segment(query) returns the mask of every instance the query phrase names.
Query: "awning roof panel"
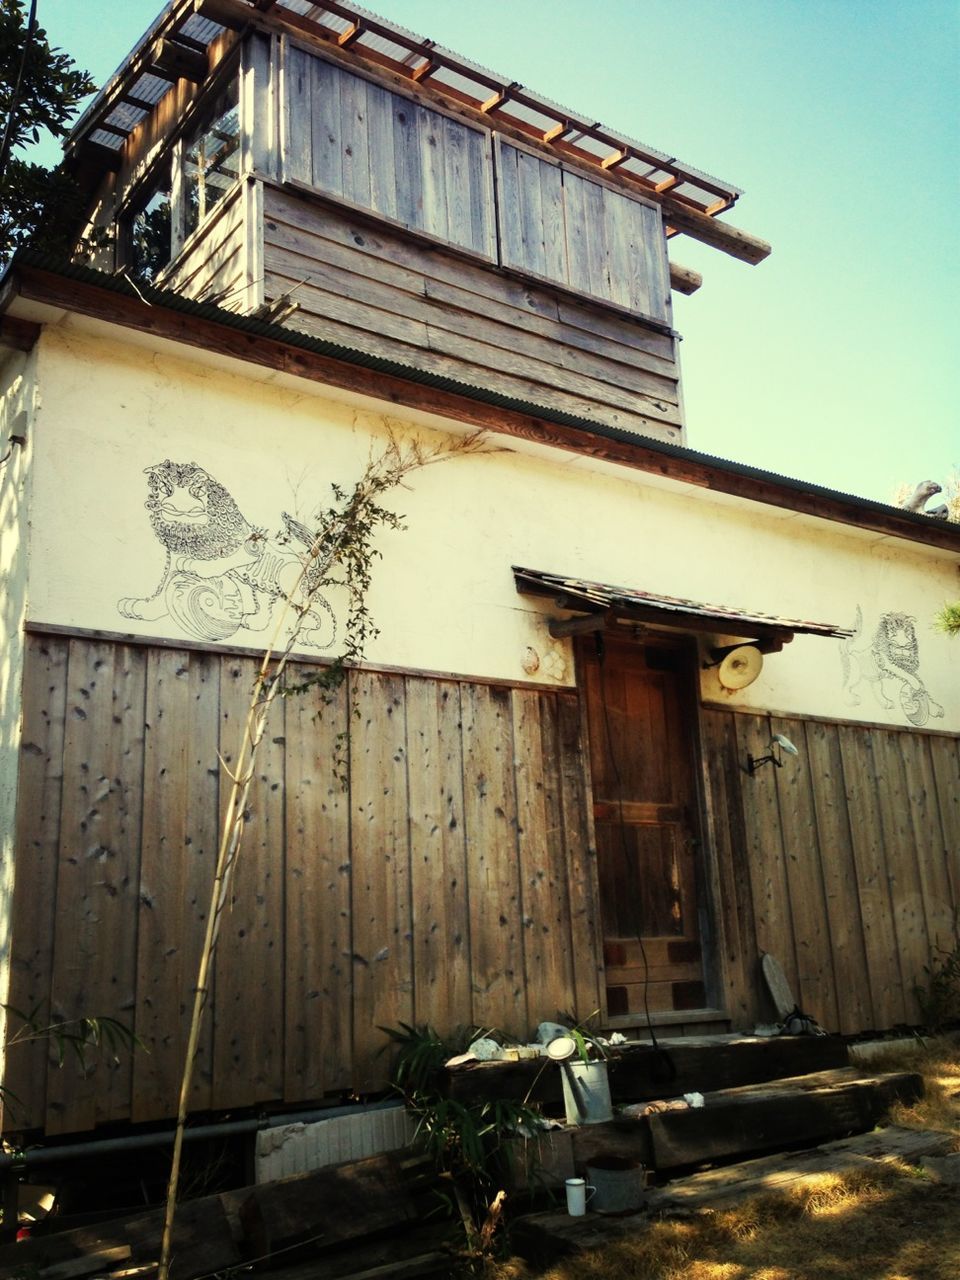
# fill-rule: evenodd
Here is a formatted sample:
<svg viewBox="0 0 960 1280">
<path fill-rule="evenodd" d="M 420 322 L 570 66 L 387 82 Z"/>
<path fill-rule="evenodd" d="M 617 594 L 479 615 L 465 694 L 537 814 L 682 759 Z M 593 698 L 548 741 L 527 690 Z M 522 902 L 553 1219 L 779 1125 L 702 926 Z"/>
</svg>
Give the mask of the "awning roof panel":
<svg viewBox="0 0 960 1280">
<path fill-rule="evenodd" d="M 789 639 L 795 634 L 807 634 L 833 638 L 852 636 L 852 631 L 834 625 L 762 614 L 739 608 L 653 594 L 639 590 L 513 566 L 517 589 L 519 593 L 553 598 L 558 607 L 568 611 L 592 614 L 608 613 L 613 616 L 686 630 L 709 631 L 725 635 L 757 639 Z"/>
</svg>

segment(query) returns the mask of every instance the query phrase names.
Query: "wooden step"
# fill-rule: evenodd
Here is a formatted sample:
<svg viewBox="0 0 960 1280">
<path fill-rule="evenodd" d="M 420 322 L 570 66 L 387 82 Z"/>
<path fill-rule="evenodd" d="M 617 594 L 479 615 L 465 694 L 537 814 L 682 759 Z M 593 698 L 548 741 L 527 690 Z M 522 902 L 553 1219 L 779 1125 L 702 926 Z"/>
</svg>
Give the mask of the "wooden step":
<svg viewBox="0 0 960 1280">
<path fill-rule="evenodd" d="M 857 1068 L 848 1068 L 706 1093 L 704 1108 L 662 1112 L 648 1116 L 652 1167 L 662 1170 L 767 1151 L 782 1150 L 798 1144 L 815 1143 L 871 1130 L 887 1114 L 895 1101 L 911 1103 L 923 1095 L 922 1079 L 917 1073 L 901 1072 L 864 1076 Z"/>
<path fill-rule="evenodd" d="M 754 1037 L 737 1034 L 660 1041 L 661 1053 L 645 1043 L 615 1053 L 608 1061 L 612 1099 L 617 1103 L 627 1103 L 753 1084 L 848 1065 L 847 1043 L 839 1036 Z M 553 1062 L 536 1061 L 475 1063 L 447 1073 L 447 1096 L 465 1104 L 502 1098 L 530 1099 L 551 1107 L 562 1107 L 561 1074 Z"/>
<path fill-rule="evenodd" d="M 511 1244 L 515 1251 L 534 1265 L 548 1265 L 558 1259 L 643 1234 L 652 1219 L 740 1201 L 752 1195 L 767 1194 L 819 1178 L 825 1173 L 841 1173 L 856 1168 L 868 1168 L 898 1161 L 917 1163 L 923 1156 L 940 1155 L 952 1149 L 954 1140 L 951 1134 L 911 1131 L 894 1126 L 797 1152 L 763 1157 L 673 1180 L 665 1186 L 648 1190 L 641 1211 L 629 1215 L 613 1217 L 592 1213 L 576 1218 L 557 1210 L 517 1218 L 511 1229 Z"/>
<path fill-rule="evenodd" d="M 705 1093 L 703 1107 L 663 1111 L 635 1118 L 621 1116 L 604 1123 L 548 1131 L 538 1141 L 538 1150 L 531 1152 L 529 1147 L 513 1161 L 519 1187 L 538 1180 L 542 1185 L 561 1185 L 565 1177 L 582 1172 L 590 1161 L 600 1157 L 615 1157 L 639 1163 L 654 1171 L 670 1171 L 707 1162 L 730 1161 L 762 1153 L 822 1142 L 868 1131 L 887 1115 L 894 1101 L 912 1102 L 922 1095 L 921 1076 L 908 1072 L 865 1075 L 854 1068 L 842 1068 L 778 1081 Z M 530 1169 L 530 1155 L 539 1160 L 539 1168 Z"/>
</svg>

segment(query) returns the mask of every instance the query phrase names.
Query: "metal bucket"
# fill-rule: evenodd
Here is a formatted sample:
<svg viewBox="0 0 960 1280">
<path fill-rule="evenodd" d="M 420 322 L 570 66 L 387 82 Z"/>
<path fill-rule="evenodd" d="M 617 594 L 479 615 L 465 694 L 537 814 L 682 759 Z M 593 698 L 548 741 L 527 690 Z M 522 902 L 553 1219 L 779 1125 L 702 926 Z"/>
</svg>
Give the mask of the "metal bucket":
<svg viewBox="0 0 960 1280">
<path fill-rule="evenodd" d="M 644 1192 L 645 1174 L 643 1165 L 627 1158 L 597 1156 L 588 1165 L 586 1171 L 587 1182 L 596 1188 L 590 1207 L 597 1212 L 613 1214 L 635 1211 L 642 1206 Z"/>
<path fill-rule="evenodd" d="M 606 1061 L 572 1061 L 568 1060 L 561 1063 L 562 1082 L 567 1125 L 579 1125 L 600 1123 L 612 1119 L 612 1107 Z"/>
</svg>

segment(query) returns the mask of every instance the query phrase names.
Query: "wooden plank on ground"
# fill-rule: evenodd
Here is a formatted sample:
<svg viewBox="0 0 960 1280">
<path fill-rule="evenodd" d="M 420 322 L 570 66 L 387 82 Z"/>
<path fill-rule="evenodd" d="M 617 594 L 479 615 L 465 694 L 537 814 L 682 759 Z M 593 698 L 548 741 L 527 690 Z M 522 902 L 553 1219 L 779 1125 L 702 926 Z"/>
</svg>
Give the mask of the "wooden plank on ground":
<svg viewBox="0 0 960 1280">
<path fill-rule="evenodd" d="M 408 817 L 406 724 L 403 680 L 400 676 L 350 673 L 350 688 L 355 707 L 350 723 L 351 867 L 352 916 L 354 1087 L 362 1091 L 383 1086 L 388 1069 L 383 1028 L 411 1022 L 413 1013 L 413 964 Z"/>
<path fill-rule="evenodd" d="M 349 796 L 344 785 L 348 710 L 345 684 L 328 701 L 315 689 L 285 699 L 286 773 L 285 1017 L 284 1096 L 292 1101 L 322 1096 L 326 1091 L 350 1088 L 352 1057 L 351 1029 L 352 975 L 350 924 L 350 859 Z M 290 671 L 291 686 L 315 676 L 317 667 L 302 666 Z"/>
<path fill-rule="evenodd" d="M 867 1131 L 886 1116 L 895 1101 L 914 1102 L 922 1093 L 922 1080 L 917 1074 L 906 1072 L 857 1079 L 854 1068 L 785 1080 L 705 1095 L 704 1109 L 658 1112 L 645 1118 L 650 1130 L 655 1168 L 668 1169 L 715 1159 L 725 1159 L 802 1142 L 817 1142 Z"/>
<path fill-rule="evenodd" d="M 858 1168 L 865 1169 L 901 1161 L 914 1163 L 923 1155 L 944 1153 L 952 1149 L 953 1139 L 949 1134 L 890 1127 L 826 1143 L 808 1150 L 761 1157 L 734 1165 L 711 1169 L 672 1181 L 662 1188 L 652 1188 L 647 1193 L 645 1207 L 648 1212 L 668 1214 L 716 1204 L 742 1200 L 751 1195 L 768 1194 L 828 1173 L 839 1173 Z"/>
<path fill-rule="evenodd" d="M 341 1166 L 293 1176 L 252 1189 L 240 1209 L 240 1220 L 254 1257 L 268 1257 L 301 1245 L 316 1253 L 348 1240 L 360 1238 L 385 1230 L 395 1230 L 417 1218 L 417 1209 L 409 1190 L 404 1187 L 396 1158 L 387 1154 Z"/>
<path fill-rule="evenodd" d="M 460 730 L 459 685 L 408 676 L 406 683 L 407 750 L 409 761 L 409 802 L 415 1023 L 431 1025 L 442 1035 L 470 1022 L 470 947 L 463 807 L 462 740 Z"/>
<path fill-rule="evenodd" d="M 496 687 L 464 683 L 460 684 L 464 748 L 464 813 L 467 844 L 468 895 L 470 918 L 473 1021 L 480 1025 L 500 1028 L 512 1034 L 526 1033 L 528 1018 L 523 972 L 522 929 L 516 836 L 516 794 L 513 769 L 513 747 L 510 691 Z"/>
<path fill-rule="evenodd" d="M 27 1016 L 35 1007 L 42 1019 L 50 1009 L 57 894 L 69 640 L 62 638 L 27 635 L 24 670 L 16 858 L 12 915 L 10 1005 Z M 10 1093 L 4 1104 L 4 1129 L 41 1127 L 44 1116 L 48 1047 L 42 1040 L 26 1040 L 8 1048 L 3 1080 Z M 8 1014 L 7 1043 L 23 1028 L 15 1015 Z"/>
</svg>

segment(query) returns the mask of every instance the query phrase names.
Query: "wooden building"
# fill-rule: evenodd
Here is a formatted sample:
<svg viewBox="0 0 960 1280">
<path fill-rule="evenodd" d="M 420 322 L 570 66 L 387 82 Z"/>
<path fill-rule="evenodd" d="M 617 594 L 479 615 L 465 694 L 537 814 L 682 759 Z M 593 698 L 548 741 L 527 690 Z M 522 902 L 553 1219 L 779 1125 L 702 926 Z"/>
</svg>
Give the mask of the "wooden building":
<svg viewBox="0 0 960 1280">
<path fill-rule="evenodd" d="M 738 191 L 335 0 L 175 0 L 76 127 L 69 156 L 89 188 L 95 259 L 71 264 L 21 254 L 3 280 L 3 662 L 0 678 L 3 981 L 10 1005 L 65 1019 L 110 1013 L 133 1027 L 151 1052 L 57 1070 L 43 1043 L 11 1046 L 4 1079 L 21 1101 L 11 1125 L 52 1136 L 173 1115 L 224 787 L 290 545 L 272 537 L 287 512 L 303 522 L 389 438 L 443 441 L 482 427 L 492 447 L 421 472 L 395 500 L 408 529 L 384 535 L 369 603 L 382 631 L 333 706 L 308 695 L 279 702 L 261 755 L 233 906 L 224 925 L 193 1099 L 197 1110 L 292 1107 L 384 1085 L 383 1026 L 493 1024 L 518 1036 L 562 1010 L 637 1034 L 749 1028 L 770 1018 L 758 967 L 764 951 L 779 957 L 803 1007 L 828 1027 L 850 1033 L 921 1022 L 914 986 L 938 946 L 952 945 L 960 884 L 960 697 L 956 645 L 928 624 L 956 587 L 960 527 L 700 455 L 686 447 L 670 295 L 700 282 L 667 254 L 687 234 L 753 264 L 769 247 L 725 220 Z M 306 672 L 332 656 L 345 602 L 332 593 L 313 643 L 297 658 Z M 347 735 L 346 787 L 332 762 L 337 736 Z"/>
</svg>

